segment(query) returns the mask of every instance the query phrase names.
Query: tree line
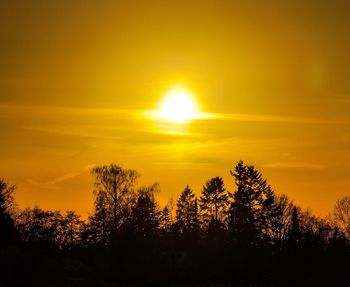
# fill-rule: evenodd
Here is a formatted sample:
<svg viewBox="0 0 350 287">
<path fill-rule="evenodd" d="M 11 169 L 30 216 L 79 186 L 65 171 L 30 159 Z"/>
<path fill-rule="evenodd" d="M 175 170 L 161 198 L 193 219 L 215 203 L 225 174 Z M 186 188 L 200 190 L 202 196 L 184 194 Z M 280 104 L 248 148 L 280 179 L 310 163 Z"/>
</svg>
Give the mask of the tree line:
<svg viewBox="0 0 350 287">
<path fill-rule="evenodd" d="M 188 184 L 175 202 L 172 198 L 162 209 L 154 197 L 160 188 L 157 183 L 144 187 L 137 187 L 138 172 L 115 164 L 93 167 L 90 174 L 94 177 L 94 210 L 86 221 L 74 211 L 65 212 L 45 210 L 38 207 L 21 210 L 17 208 L 14 199 L 16 187 L 0 179 L 0 273 L 0 283 L 41 286 L 47 286 L 48 282 L 62 286 L 93 286 L 105 284 L 143 285 L 166 284 L 178 286 L 220 284 L 227 286 L 324 285 L 345 282 L 350 256 L 350 196 L 339 199 L 335 205 L 333 213 L 324 218 L 320 218 L 294 204 L 286 195 L 276 194 L 267 181 L 255 167 L 239 161 L 230 172 L 236 187 L 234 191 L 226 190 L 222 177 L 214 177 L 205 182 L 198 197 Z"/>
</svg>

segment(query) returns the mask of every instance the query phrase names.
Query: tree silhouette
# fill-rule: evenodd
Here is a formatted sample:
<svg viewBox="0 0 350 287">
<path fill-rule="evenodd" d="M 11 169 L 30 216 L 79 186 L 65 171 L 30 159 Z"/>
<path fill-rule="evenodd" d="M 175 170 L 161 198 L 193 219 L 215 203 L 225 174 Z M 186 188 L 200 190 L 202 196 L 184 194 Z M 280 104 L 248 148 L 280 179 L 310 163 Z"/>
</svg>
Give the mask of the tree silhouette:
<svg viewBox="0 0 350 287">
<path fill-rule="evenodd" d="M 293 246 L 296 246 L 301 243 L 300 242 L 302 238 L 302 233 L 301 229 L 300 224 L 299 212 L 297 207 L 294 207 L 292 213 L 291 220 L 291 224 L 289 230 L 288 238 L 289 244 Z"/>
<path fill-rule="evenodd" d="M 0 178 L 0 243 L 4 244 L 5 243 L 9 242 L 14 239 L 16 235 L 16 231 L 14 227 L 14 221 L 11 216 L 11 210 L 14 204 L 14 193 L 16 188 L 14 185 L 10 185 L 4 180 Z"/>
<path fill-rule="evenodd" d="M 62 239 L 66 233 L 66 229 L 62 227 L 63 217 L 59 211 L 42 210 L 38 207 L 34 207 L 33 209 L 28 208 L 22 211 L 19 215 L 17 219 L 17 225 L 20 232 L 22 239 L 28 242 L 44 245 L 43 246 L 54 248 L 54 247 L 61 248 L 62 246 Z"/>
<path fill-rule="evenodd" d="M 103 192 L 98 192 L 95 196 L 94 209 L 94 213 L 89 218 L 88 223 L 83 226 L 82 237 L 83 235 L 85 245 L 107 245 L 111 238 L 111 233 L 113 228 L 112 215 L 110 211 L 106 196 Z"/>
<path fill-rule="evenodd" d="M 174 201 L 172 196 L 166 205 L 163 209 L 160 214 L 160 228 L 164 235 L 165 234 L 166 234 L 173 230 L 174 224 L 174 215 L 173 217 L 174 209 Z"/>
<path fill-rule="evenodd" d="M 154 237 L 158 234 L 159 226 L 159 218 L 160 214 L 154 197 L 154 192 L 158 189 L 158 185 L 156 184 L 148 188 L 144 188 L 140 189 L 136 202 L 132 209 L 131 219 L 130 223 L 133 230 L 133 232 L 138 239 L 148 239 Z"/>
<path fill-rule="evenodd" d="M 74 281 L 78 277 L 84 286 L 106 285 L 125 286 L 164 285 L 169 283 L 181 286 L 190 286 L 198 284 L 202 286 L 295 286 L 308 284 L 313 286 L 340 285 L 347 281 L 348 265 L 350 254 L 350 243 L 347 239 L 349 197 L 340 199 L 334 207 L 334 217 L 317 217 L 309 211 L 296 206 L 286 195 L 276 195 L 256 168 L 240 161 L 231 173 L 237 186 L 233 194 L 226 191 L 221 177 L 214 177 L 204 184 L 199 204 L 193 191 L 187 185 L 176 202 L 176 219 L 172 219 L 174 205 L 172 199 L 161 211 L 154 195 L 160 189 L 158 184 L 136 188 L 137 171 L 125 170 L 114 164 L 97 168 L 92 172 L 95 177 L 94 210 L 87 220 L 83 220 L 75 211 L 44 210 L 38 207 L 14 210 L 14 187 L 0 180 L 0 285 L 11 286 L 82 285 Z M 198 204 L 202 213 L 200 217 Z"/>
<path fill-rule="evenodd" d="M 294 205 L 287 196 L 282 194 L 275 197 L 275 201 L 272 209 L 271 216 L 269 220 L 270 224 L 270 234 L 272 243 L 280 248 L 282 248 L 283 243 L 287 240 L 291 224 Z"/>
<path fill-rule="evenodd" d="M 82 216 L 78 215 L 75 211 L 67 211 L 63 216 L 61 223 L 62 233 L 60 241 L 63 248 L 66 248 L 70 249 L 76 245 L 80 245 L 81 234 L 83 225 L 83 221 L 79 218 Z"/>
<path fill-rule="evenodd" d="M 233 171 L 231 171 L 231 175 L 234 177 L 237 188 L 233 195 L 233 201 L 230 210 L 229 224 L 231 232 L 236 240 L 245 244 L 255 244 L 261 240 L 268 233 L 269 225 L 268 223 L 274 202 L 274 194 L 271 188 L 265 179 L 263 179 L 261 173 L 252 166 L 247 166 L 240 160 Z"/>
<path fill-rule="evenodd" d="M 160 226 L 160 230 L 164 233 L 169 233 L 171 230 L 173 223 L 171 213 L 167 204 L 162 211 L 160 213 L 159 222 Z"/>
<path fill-rule="evenodd" d="M 192 235 L 198 233 L 199 229 L 199 219 L 197 199 L 190 187 L 188 185 L 181 194 L 177 202 L 176 216 L 177 224 L 180 234 L 185 235 L 183 236 Z"/>
<path fill-rule="evenodd" d="M 337 201 L 334 208 L 334 216 L 338 224 L 341 231 L 345 234 L 349 241 L 350 239 L 350 196 L 346 196 L 337 200 Z"/>
<path fill-rule="evenodd" d="M 199 201 L 200 203 L 200 209 L 205 221 L 209 222 L 213 220 L 217 223 L 221 220 L 221 218 L 225 211 L 229 203 L 229 196 L 224 186 L 223 179 L 220 177 L 215 177 L 206 182 L 202 189 L 202 194 Z"/>
<path fill-rule="evenodd" d="M 99 203 L 105 205 L 105 209 L 110 215 L 114 230 L 117 230 L 123 222 L 124 222 L 130 211 L 130 205 L 135 196 L 133 188 L 135 187 L 136 181 L 139 175 L 135 170 L 128 169 L 124 169 L 119 166 L 114 164 L 99 166 L 95 167 L 91 170 L 91 174 L 95 177 L 95 194 L 99 199 Z"/>
</svg>

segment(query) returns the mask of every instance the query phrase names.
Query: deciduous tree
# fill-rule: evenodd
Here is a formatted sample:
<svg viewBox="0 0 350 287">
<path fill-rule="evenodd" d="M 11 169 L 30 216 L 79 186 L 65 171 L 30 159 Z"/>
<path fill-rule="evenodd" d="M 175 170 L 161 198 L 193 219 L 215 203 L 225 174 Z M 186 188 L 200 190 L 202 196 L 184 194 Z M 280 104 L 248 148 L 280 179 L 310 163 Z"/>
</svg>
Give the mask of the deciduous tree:
<svg viewBox="0 0 350 287">
<path fill-rule="evenodd" d="M 334 217 L 339 226 L 340 230 L 345 234 L 349 241 L 350 239 L 350 196 L 347 196 L 340 199 L 338 199 L 335 205 L 334 210 Z"/>
<path fill-rule="evenodd" d="M 113 225 L 114 230 L 118 229 L 123 222 L 125 221 L 131 210 L 131 204 L 135 197 L 134 186 L 135 188 L 136 181 L 139 175 L 135 170 L 129 169 L 125 169 L 115 164 L 111 164 L 109 165 L 99 166 L 95 167 L 91 170 L 91 174 L 95 177 L 95 188 L 94 192 L 99 204 L 103 204 L 106 212 Z"/>
</svg>

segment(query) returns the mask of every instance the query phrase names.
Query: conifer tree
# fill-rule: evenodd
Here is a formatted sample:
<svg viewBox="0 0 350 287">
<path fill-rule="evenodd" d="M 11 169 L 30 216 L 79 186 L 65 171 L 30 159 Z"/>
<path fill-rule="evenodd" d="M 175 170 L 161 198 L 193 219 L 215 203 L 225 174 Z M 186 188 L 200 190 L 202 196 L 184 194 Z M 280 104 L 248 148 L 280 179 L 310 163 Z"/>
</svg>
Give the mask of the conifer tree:
<svg viewBox="0 0 350 287">
<path fill-rule="evenodd" d="M 296 246 L 300 243 L 301 237 L 301 230 L 300 223 L 299 212 L 297 207 L 294 207 L 292 212 L 291 223 L 288 236 L 288 241 L 290 246 Z"/>
<path fill-rule="evenodd" d="M 235 182 L 237 186 L 236 190 L 233 194 L 233 201 L 229 213 L 230 213 L 229 220 L 230 229 L 235 239 L 246 244 L 255 244 L 265 236 L 269 227 L 269 219 L 272 214 L 274 201 L 274 193 L 270 186 L 264 178 L 263 180 L 261 173 L 252 166 L 248 165 L 244 165 L 243 161 L 239 161 L 231 175 L 235 178 Z"/>
<path fill-rule="evenodd" d="M 109 208 L 106 202 L 106 198 L 102 192 L 98 192 L 95 198 L 94 207 L 94 212 L 89 218 L 88 223 L 84 225 L 82 237 L 83 236 L 86 245 L 106 245 L 110 242 L 112 229 L 113 229 L 112 225 L 112 215 Z"/>
<path fill-rule="evenodd" d="M 215 177 L 206 182 L 207 183 L 203 186 L 202 193 L 200 200 L 200 209 L 204 219 L 207 223 L 211 221 L 215 221 L 216 223 L 220 221 L 229 203 L 229 196 L 224 186 L 223 179 L 220 177 Z"/>
<path fill-rule="evenodd" d="M 16 187 L 14 185 L 10 185 L 4 180 L 0 178 L 0 243 L 6 243 L 12 241 L 16 237 L 17 233 L 14 226 L 14 221 L 11 216 L 11 210 L 14 204 L 14 198 L 13 198 Z"/>
<path fill-rule="evenodd" d="M 171 230 L 172 222 L 172 217 L 168 206 L 165 206 L 163 210 L 161 211 L 160 216 L 160 227 L 161 231 L 166 233 L 170 231 Z"/>
<path fill-rule="evenodd" d="M 131 226 L 133 230 L 134 235 L 139 239 L 144 239 L 154 237 L 158 233 L 159 225 L 159 212 L 152 192 L 147 192 L 143 190 L 139 192 L 139 194 L 136 203 L 132 208 L 131 221 Z"/>
<path fill-rule="evenodd" d="M 186 187 L 180 196 L 177 202 L 176 216 L 177 224 L 180 234 L 185 235 L 198 233 L 199 229 L 199 219 L 197 199 L 190 187 L 186 185 Z"/>
</svg>

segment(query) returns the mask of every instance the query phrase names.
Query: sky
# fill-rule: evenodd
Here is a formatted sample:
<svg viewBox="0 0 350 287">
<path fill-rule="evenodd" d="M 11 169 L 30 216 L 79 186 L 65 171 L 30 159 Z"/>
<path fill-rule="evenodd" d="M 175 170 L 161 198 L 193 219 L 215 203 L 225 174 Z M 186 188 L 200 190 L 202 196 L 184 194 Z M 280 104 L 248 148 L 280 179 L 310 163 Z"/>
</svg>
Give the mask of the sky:
<svg viewBox="0 0 350 287">
<path fill-rule="evenodd" d="M 138 170 L 142 175 L 138 184 L 147 185 L 156 181 L 160 183 L 159 201 L 164 204 L 172 197 L 176 198 L 188 183 L 199 196 L 202 185 L 211 177 L 223 176 L 227 190 L 234 191 L 234 182 L 229 172 L 239 160 L 252 164 L 266 177 L 276 193 L 285 193 L 297 204 L 323 216 L 330 213 L 337 198 L 350 194 L 350 36 L 349 1 L 205 1 L 180 0 L 118 1 L 5 1 L 0 1 L 0 176 L 17 186 L 16 200 L 21 208 L 37 205 L 45 209 L 76 210 L 84 216 L 93 211 L 93 179 L 88 171 L 95 165 L 114 163 Z M 180 86 L 190 91 L 199 111 L 211 115 L 181 123 L 170 122 L 148 116 L 147 112 L 158 108 L 168 90 Z"/>
</svg>

